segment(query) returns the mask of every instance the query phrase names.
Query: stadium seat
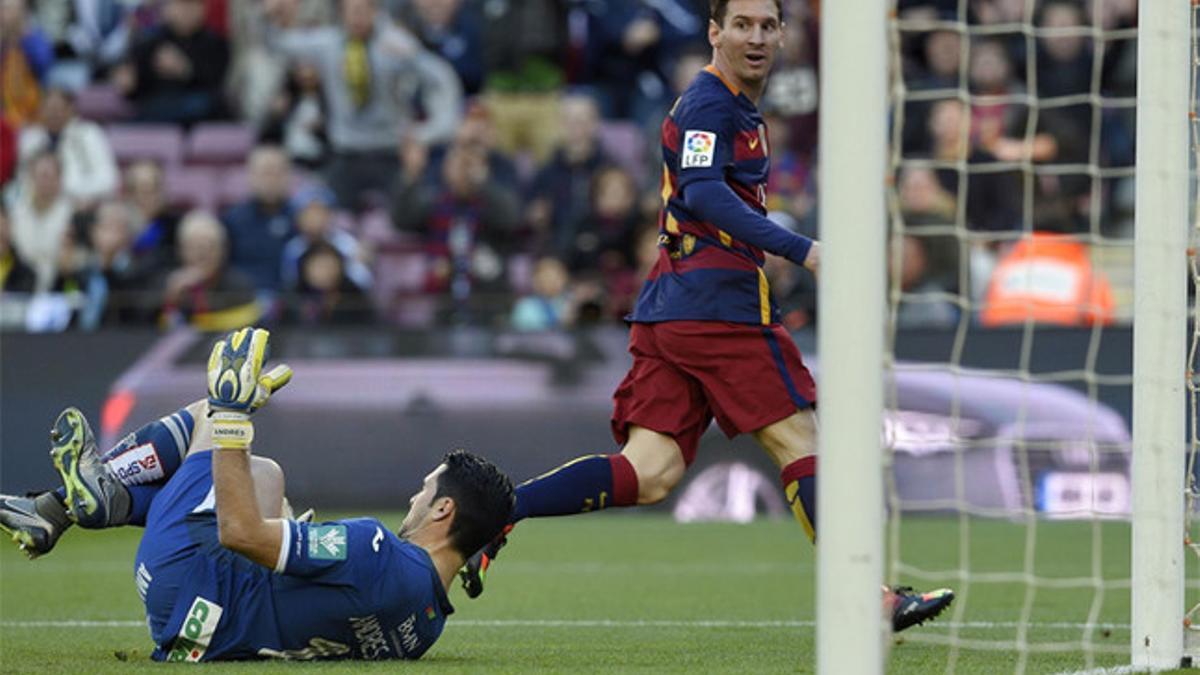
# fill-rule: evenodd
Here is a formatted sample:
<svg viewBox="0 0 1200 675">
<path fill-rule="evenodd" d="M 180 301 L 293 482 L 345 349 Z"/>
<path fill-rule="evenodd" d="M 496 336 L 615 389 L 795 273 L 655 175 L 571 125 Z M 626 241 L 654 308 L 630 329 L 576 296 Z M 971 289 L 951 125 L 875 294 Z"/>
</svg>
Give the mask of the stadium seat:
<svg viewBox="0 0 1200 675">
<path fill-rule="evenodd" d="M 641 128 L 635 123 L 624 121 L 603 121 L 599 128 L 600 143 L 605 154 L 630 173 L 638 184 L 644 183 L 648 167 L 645 154 L 646 144 Z"/>
<path fill-rule="evenodd" d="M 218 199 L 221 206 L 227 206 L 241 202 L 249 196 L 250 188 L 247 169 L 242 165 L 220 167 L 219 174 Z M 290 193 L 294 195 L 306 188 L 321 183 L 318 175 L 293 168 L 291 176 Z"/>
<path fill-rule="evenodd" d="M 231 123 L 208 122 L 197 124 L 187 137 L 186 162 L 194 164 L 242 164 L 256 143 L 256 135 L 252 128 L 243 124 Z"/>
<path fill-rule="evenodd" d="M 133 113 L 133 108 L 115 88 L 107 84 L 92 84 L 76 93 L 76 105 L 78 113 L 83 118 L 103 124 L 130 119 Z"/>
<path fill-rule="evenodd" d="M 170 205 L 176 208 L 187 209 L 203 209 L 213 211 L 220 205 L 220 185 L 216 169 L 208 167 L 179 166 L 168 168 L 165 175 L 167 198 Z"/>
<path fill-rule="evenodd" d="M 383 246 L 395 243 L 402 238 L 400 233 L 393 226 L 389 214 L 381 209 L 373 209 L 365 212 L 359 217 L 357 234 L 366 242 Z"/>
<path fill-rule="evenodd" d="M 115 156 L 119 164 L 125 165 L 141 159 L 150 159 L 159 161 L 164 167 L 169 168 L 179 164 L 183 155 L 184 140 L 182 131 L 178 126 L 167 124 L 112 124 L 107 127 L 107 134 Z"/>
<path fill-rule="evenodd" d="M 425 287 L 428 263 L 425 252 L 419 247 L 406 244 L 386 244 L 378 246 L 374 267 L 376 291 L 389 299 L 398 293 L 403 294 L 422 293 Z"/>
<path fill-rule="evenodd" d="M 402 328 L 419 329 L 427 329 L 435 324 L 439 299 L 433 296 L 408 296 L 399 299 L 384 308 L 382 315 L 388 323 Z"/>
<path fill-rule="evenodd" d="M 373 267 L 374 280 L 373 295 L 382 316 L 386 322 L 402 326 L 413 327 L 428 326 L 433 320 L 437 304 L 437 298 L 424 294 L 428 265 L 428 261 L 424 252 L 420 247 L 409 244 L 389 243 L 378 246 Z"/>
</svg>

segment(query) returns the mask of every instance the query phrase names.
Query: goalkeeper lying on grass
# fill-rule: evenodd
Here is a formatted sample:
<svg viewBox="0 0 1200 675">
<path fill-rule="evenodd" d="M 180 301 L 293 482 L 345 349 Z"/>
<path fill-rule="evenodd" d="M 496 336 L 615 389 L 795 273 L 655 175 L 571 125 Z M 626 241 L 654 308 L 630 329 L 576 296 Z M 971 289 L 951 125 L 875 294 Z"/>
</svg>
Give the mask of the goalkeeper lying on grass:
<svg viewBox="0 0 1200 675">
<path fill-rule="evenodd" d="M 488 461 L 463 451 L 452 452 L 425 478 L 397 535 L 371 517 L 316 524 L 289 518 L 282 471 L 274 461 L 250 454 L 253 435 L 252 414 L 292 377 L 286 365 L 262 374 L 269 332 L 245 328 L 216 343 L 208 364 L 208 398 L 143 427 L 101 457 L 85 417 L 72 407 L 60 414 L 51 432 L 51 455 L 65 488 L 26 498 L 0 496 L 0 528 L 33 557 L 48 552 L 71 523 L 94 529 L 130 524 L 146 527 L 135 560 L 137 589 L 145 604 L 157 660 L 182 661 L 259 658 L 419 658 L 441 634 L 447 615 L 453 612 L 446 590 L 466 558 L 498 535 L 509 518 L 514 496 L 511 481 Z"/>
</svg>

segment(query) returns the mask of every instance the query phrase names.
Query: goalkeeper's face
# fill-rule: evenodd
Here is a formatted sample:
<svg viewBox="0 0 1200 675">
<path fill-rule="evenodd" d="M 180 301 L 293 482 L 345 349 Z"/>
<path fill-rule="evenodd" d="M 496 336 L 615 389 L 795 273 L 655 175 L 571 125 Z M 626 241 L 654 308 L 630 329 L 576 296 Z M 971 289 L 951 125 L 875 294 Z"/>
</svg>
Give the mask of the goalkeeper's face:
<svg viewBox="0 0 1200 675">
<path fill-rule="evenodd" d="M 409 510 L 401 525 L 398 535 L 402 538 L 409 538 L 414 533 L 422 529 L 431 522 L 444 518 L 446 514 L 442 512 L 442 505 L 434 504 L 438 489 L 438 477 L 447 470 L 446 464 L 440 464 L 424 478 L 421 490 L 411 497 Z M 448 501 L 444 498 L 436 501 Z"/>
<path fill-rule="evenodd" d="M 721 25 L 711 20 L 709 27 L 709 40 L 718 57 L 732 72 L 737 79 L 748 84 L 757 84 L 765 80 L 771 68 L 783 39 L 783 26 L 775 0 L 729 0 Z"/>
</svg>

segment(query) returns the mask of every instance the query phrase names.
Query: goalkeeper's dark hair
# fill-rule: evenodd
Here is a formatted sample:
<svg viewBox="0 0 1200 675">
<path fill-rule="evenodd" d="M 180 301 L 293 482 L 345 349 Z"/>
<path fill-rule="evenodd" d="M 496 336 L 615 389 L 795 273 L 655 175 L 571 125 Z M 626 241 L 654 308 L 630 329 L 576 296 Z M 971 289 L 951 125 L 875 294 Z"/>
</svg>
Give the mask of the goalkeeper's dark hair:
<svg viewBox="0 0 1200 675">
<path fill-rule="evenodd" d="M 450 544 L 467 558 L 498 536 L 509 521 L 515 503 L 514 488 L 510 478 L 489 461 L 479 456 L 460 449 L 448 453 L 443 460 L 447 468 L 439 476 L 435 498 L 450 497 L 455 502 L 455 515 L 449 530 Z"/>
<path fill-rule="evenodd" d="M 710 0 L 710 19 L 719 26 L 723 26 L 730 0 Z M 781 24 L 783 21 L 783 15 L 782 0 L 773 0 L 777 10 L 777 17 Z"/>
</svg>

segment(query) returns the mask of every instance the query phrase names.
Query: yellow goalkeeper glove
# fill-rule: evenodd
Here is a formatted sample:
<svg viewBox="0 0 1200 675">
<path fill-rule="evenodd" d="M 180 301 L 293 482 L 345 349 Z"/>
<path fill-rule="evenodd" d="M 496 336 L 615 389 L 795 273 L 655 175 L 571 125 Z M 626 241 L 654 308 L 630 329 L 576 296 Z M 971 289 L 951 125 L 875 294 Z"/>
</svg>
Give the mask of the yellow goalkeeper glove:
<svg viewBox="0 0 1200 675">
<path fill-rule="evenodd" d="M 268 354 L 269 331 L 257 328 L 243 328 L 228 335 L 214 345 L 208 363 L 208 396 L 213 424 L 214 442 L 218 448 L 248 450 L 253 439 L 253 426 L 249 416 L 265 404 L 271 395 L 290 381 L 292 374 L 291 368 L 282 363 L 263 375 L 261 371 Z"/>
</svg>

